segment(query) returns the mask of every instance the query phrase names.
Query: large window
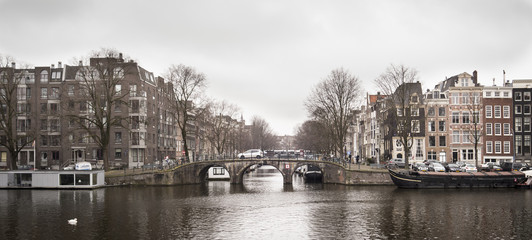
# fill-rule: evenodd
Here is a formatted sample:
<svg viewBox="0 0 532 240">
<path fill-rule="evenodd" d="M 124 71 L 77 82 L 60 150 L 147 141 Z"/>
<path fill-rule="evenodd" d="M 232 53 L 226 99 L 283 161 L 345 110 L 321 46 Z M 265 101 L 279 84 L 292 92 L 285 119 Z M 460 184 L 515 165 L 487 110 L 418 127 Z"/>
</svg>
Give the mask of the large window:
<svg viewBox="0 0 532 240">
<path fill-rule="evenodd" d="M 495 107 L 494 105 L 494 117 L 496 118 L 500 118 L 501 116 L 501 107 L 500 105 L 496 105 Z"/>
<path fill-rule="evenodd" d="M 486 118 L 492 118 L 492 106 L 490 105 L 488 105 L 484 108 L 486 108 Z"/>
<path fill-rule="evenodd" d="M 48 81 L 48 71 L 44 70 L 42 72 L 41 70 L 40 77 L 40 82 L 43 83 L 47 83 Z"/>
<path fill-rule="evenodd" d="M 460 132 L 458 131 L 453 131 L 452 134 L 452 142 L 455 143 L 460 143 Z"/>
<path fill-rule="evenodd" d="M 522 105 L 515 105 L 515 114 L 522 114 Z"/>
<path fill-rule="evenodd" d="M 445 147 L 446 145 L 446 136 L 439 136 L 439 146 L 441 147 Z"/>
<path fill-rule="evenodd" d="M 530 101 L 531 99 L 531 92 L 524 92 L 523 95 L 523 100 L 526 101 Z"/>
<path fill-rule="evenodd" d="M 499 141 L 495 141 L 495 153 L 499 153 L 503 152 L 501 150 L 501 142 Z"/>
<path fill-rule="evenodd" d="M 504 152 L 505 154 L 509 154 L 510 152 L 510 141 L 504 141 Z"/>
<path fill-rule="evenodd" d="M 439 131 L 446 131 L 445 122 L 446 121 L 439 121 Z"/>
<path fill-rule="evenodd" d="M 504 123 L 503 126 L 503 134 L 506 135 L 511 135 L 510 130 L 510 124 L 508 123 Z"/>
<path fill-rule="evenodd" d="M 436 121 L 429 121 L 428 124 L 428 131 L 430 132 L 434 132 L 436 131 L 435 122 Z"/>
<path fill-rule="evenodd" d="M 508 105 L 504 106 L 503 107 L 503 117 L 506 118 L 510 118 L 510 106 L 506 106 Z"/>
<path fill-rule="evenodd" d="M 436 137 L 434 136 L 429 136 L 429 146 L 432 147 L 436 146 Z"/>
<path fill-rule="evenodd" d="M 445 116 L 446 114 L 445 115 L 446 110 L 445 107 L 439 107 L 439 111 L 438 109 L 439 114 L 437 114 L 441 117 Z"/>
<path fill-rule="evenodd" d="M 515 119 L 515 132 L 521 132 L 522 130 L 522 118 L 518 117 L 516 118 Z"/>
<path fill-rule="evenodd" d="M 470 132 L 468 131 L 463 131 L 462 140 L 463 143 L 471 143 L 470 138 L 473 136 L 470 136 Z"/>
<path fill-rule="evenodd" d="M 497 135 L 501 135 L 501 124 L 499 123 L 495 123 L 494 130 L 494 134 Z"/>
<path fill-rule="evenodd" d="M 470 123 L 470 117 L 469 112 L 462 112 L 462 122 L 463 124 L 467 124 Z"/>
<path fill-rule="evenodd" d="M 515 150 L 516 154 L 522 154 L 522 136 L 520 135 L 516 135 L 515 138 Z"/>
<path fill-rule="evenodd" d="M 515 101 L 522 101 L 522 92 L 515 92 L 515 96 L 513 97 L 515 97 Z"/>
<path fill-rule="evenodd" d="M 492 153 L 493 151 L 493 144 L 492 146 L 493 142 L 491 141 L 486 141 L 486 153 Z"/>
<path fill-rule="evenodd" d="M 452 115 L 452 123 L 460 123 L 460 119 L 459 112 L 453 112 Z"/>
<path fill-rule="evenodd" d="M 524 120 L 523 127 L 523 131 L 528 132 L 530 132 L 531 128 L 530 130 L 531 118 L 529 117 L 525 117 L 523 118 Z"/>
</svg>

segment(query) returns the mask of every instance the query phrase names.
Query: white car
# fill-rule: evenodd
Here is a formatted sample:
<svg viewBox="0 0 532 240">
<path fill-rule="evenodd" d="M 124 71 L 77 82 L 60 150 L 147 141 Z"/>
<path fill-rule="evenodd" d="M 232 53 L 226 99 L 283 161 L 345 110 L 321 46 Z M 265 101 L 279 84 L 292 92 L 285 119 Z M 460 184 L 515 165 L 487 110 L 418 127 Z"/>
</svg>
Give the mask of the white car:
<svg viewBox="0 0 532 240">
<path fill-rule="evenodd" d="M 428 169 L 430 171 L 441 172 L 445 172 L 445 168 L 442 164 L 435 162 L 431 163 L 430 162 Z"/>
<path fill-rule="evenodd" d="M 240 153 L 236 156 L 241 159 L 248 158 L 255 158 L 259 159 L 265 156 L 262 150 L 258 149 L 250 149 L 242 153 Z"/>
<path fill-rule="evenodd" d="M 476 172 L 478 171 L 476 167 L 472 164 L 466 164 L 461 167 L 462 172 Z"/>
</svg>

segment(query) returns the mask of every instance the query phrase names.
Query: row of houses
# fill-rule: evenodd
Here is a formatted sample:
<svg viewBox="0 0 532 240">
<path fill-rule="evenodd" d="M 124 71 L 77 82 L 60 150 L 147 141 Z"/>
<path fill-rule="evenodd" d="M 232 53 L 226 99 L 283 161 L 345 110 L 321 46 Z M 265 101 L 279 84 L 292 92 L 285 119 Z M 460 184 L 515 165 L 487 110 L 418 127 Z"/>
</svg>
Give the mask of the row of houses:
<svg viewBox="0 0 532 240">
<path fill-rule="evenodd" d="M 411 148 L 407 157 L 410 163 L 428 160 L 436 160 L 442 162 L 454 162 L 461 161 L 480 165 L 481 163 L 513 161 L 531 164 L 531 154 L 532 80 L 523 80 L 503 81 L 501 85 L 496 85 L 494 79 L 492 86 L 479 85 L 477 73 L 475 70 L 472 75 L 465 72 L 444 80 L 424 92 L 419 82 L 402 84 L 391 96 L 376 94 L 367 94 L 365 105 L 356 111 L 355 118 L 350 129 L 351 137 L 346 146 L 355 155 L 366 161 L 383 163 L 391 158 L 404 158 L 406 153 L 401 137 L 398 121 L 407 115 L 404 111 L 408 111 L 410 124 L 409 141 Z M 399 93 L 400 88 L 407 88 L 407 107 L 402 109 L 392 100 L 394 95 Z M 392 115 L 390 111 L 398 111 Z"/>
<path fill-rule="evenodd" d="M 169 158 L 179 159 L 184 158 L 183 138 L 177 126 L 175 111 L 171 106 L 173 86 L 163 78 L 156 76 L 133 61 L 125 61 L 120 53 L 118 57 L 91 58 L 87 66 L 80 61 L 78 66 L 64 65 L 60 62 L 56 65 L 42 67 L 18 68 L 15 63 L 0 68 L 1 83 L 0 92 L 2 97 L 8 96 L 7 84 L 13 81 L 14 72 L 22 78 L 16 82 L 15 102 L 2 102 L 2 124 L 7 123 L 6 117 L 13 117 L 15 123 L 12 127 L 16 132 L 18 144 L 27 144 L 18 155 L 17 165 L 29 165 L 39 169 L 59 169 L 76 162 L 87 161 L 97 164 L 103 159 L 102 152 L 92 137 L 67 115 L 90 116 L 95 115 L 95 109 L 87 101 L 82 79 L 88 66 L 112 64 L 116 75 L 121 78 L 120 83 L 115 86 L 115 93 L 126 92 L 125 96 L 113 108 L 113 116 L 119 116 L 129 119 L 123 127 L 112 127 L 108 153 L 110 166 L 122 168 L 135 168 Z M 192 117 L 187 126 L 187 147 L 191 154 L 190 161 L 215 156 L 214 148 L 205 137 L 205 125 L 194 117 L 197 112 L 189 111 Z M 224 116 L 224 120 L 240 129 L 240 134 L 250 130 L 243 119 L 235 119 Z M 5 147 L 0 146 L 0 168 L 8 168 L 7 160 L 10 154 Z M 227 149 L 234 152 L 245 146 L 238 146 L 234 137 Z M 9 141 L 6 127 L 0 134 L 0 141 Z M 16 109 L 16 115 L 7 115 L 8 109 Z M 91 123 L 87 123 L 88 128 L 94 127 Z M 107 108 L 104 103 L 100 108 Z"/>
</svg>

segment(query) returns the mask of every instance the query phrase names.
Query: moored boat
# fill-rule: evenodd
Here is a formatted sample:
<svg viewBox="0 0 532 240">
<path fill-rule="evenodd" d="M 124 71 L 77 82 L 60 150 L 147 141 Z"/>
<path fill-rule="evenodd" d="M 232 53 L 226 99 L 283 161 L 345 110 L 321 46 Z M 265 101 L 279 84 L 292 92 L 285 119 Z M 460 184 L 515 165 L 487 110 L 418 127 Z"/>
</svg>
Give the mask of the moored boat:
<svg viewBox="0 0 532 240">
<path fill-rule="evenodd" d="M 527 178 L 524 173 L 520 172 L 473 172 L 428 172 L 406 171 L 394 171 L 389 169 L 390 176 L 395 185 L 401 188 L 479 188 L 483 187 L 492 188 L 504 188 L 517 187 L 519 183 L 525 182 Z"/>
<path fill-rule="evenodd" d="M 304 170 L 303 175 L 305 181 L 308 182 L 314 182 L 321 181 L 322 179 L 322 173 L 320 168 L 311 164 L 308 164 L 306 169 Z"/>
</svg>

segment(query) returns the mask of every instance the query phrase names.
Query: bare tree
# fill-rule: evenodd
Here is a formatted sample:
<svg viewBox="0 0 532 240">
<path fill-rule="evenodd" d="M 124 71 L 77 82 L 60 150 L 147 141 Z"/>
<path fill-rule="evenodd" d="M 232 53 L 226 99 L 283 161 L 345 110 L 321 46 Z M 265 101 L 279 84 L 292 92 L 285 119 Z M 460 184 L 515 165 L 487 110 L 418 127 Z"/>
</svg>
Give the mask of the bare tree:
<svg viewBox="0 0 532 240">
<path fill-rule="evenodd" d="M 252 148 L 258 148 L 264 150 L 268 149 L 272 149 L 276 147 L 276 143 L 275 136 L 272 130 L 267 122 L 263 118 L 256 116 L 252 117 L 251 136 Z"/>
<path fill-rule="evenodd" d="M 326 78 L 315 87 L 305 103 L 307 110 L 314 119 L 318 121 L 326 127 L 332 140 L 334 154 L 341 153 L 342 156 L 345 156 L 344 147 L 346 140 L 347 131 L 351 121 L 353 111 L 357 105 L 361 94 L 360 80 L 345 70 L 341 68 L 332 71 Z"/>
<path fill-rule="evenodd" d="M 463 93 L 469 95 L 462 98 L 462 99 L 468 101 L 467 103 L 464 103 L 467 109 L 468 113 L 468 117 L 472 118 L 467 120 L 470 123 L 465 127 L 468 129 L 469 133 L 466 135 L 469 140 L 469 142 L 473 143 L 474 147 L 475 166 L 478 166 L 478 147 L 481 142 L 481 138 L 483 134 L 483 125 L 480 119 L 480 113 L 483 109 L 481 94 L 481 88 L 477 88 L 473 91 L 468 93 Z M 467 119 L 463 119 L 462 123 L 463 122 Z M 464 118 L 466 117 L 462 116 Z"/>
<path fill-rule="evenodd" d="M 207 82 L 205 75 L 196 71 L 194 68 L 180 64 L 181 65 L 171 65 L 167 71 L 165 78 L 169 81 L 172 86 L 173 92 L 171 97 L 170 95 L 171 102 L 171 106 L 174 111 L 175 116 L 183 141 L 186 160 L 189 159 L 189 153 L 187 137 L 187 125 L 193 121 L 193 109 L 197 106 L 195 106 L 202 94 Z"/>
<path fill-rule="evenodd" d="M 317 121 L 311 120 L 307 120 L 298 128 L 295 139 L 295 143 L 298 149 L 302 149 L 309 150 L 315 153 L 327 153 L 333 151 L 332 147 L 331 138 L 326 136 L 329 134 L 324 125 Z"/>
<path fill-rule="evenodd" d="M 421 121 L 414 121 L 419 114 L 416 111 L 420 105 L 421 93 L 418 94 L 416 101 L 412 101 L 412 96 L 416 91 L 416 87 L 412 84 L 417 82 L 417 70 L 401 65 L 397 66 L 392 64 L 374 81 L 383 94 L 388 96 L 387 102 L 388 112 L 388 117 L 384 124 L 388 124 L 391 131 L 395 131 L 395 135 L 398 137 L 404 149 L 405 168 L 408 168 L 408 154 L 409 156 L 413 143 L 414 133 L 413 129 L 421 127 L 419 125 L 415 126 Z"/>
<path fill-rule="evenodd" d="M 26 75 L 34 73 L 29 73 L 24 68 L 20 69 L 16 69 L 15 60 L 11 57 L 2 57 L 0 54 L 0 146 L 4 146 L 7 150 L 8 154 L 7 168 L 13 170 L 17 170 L 17 159 L 19 154 L 23 148 L 29 145 L 35 140 L 36 134 L 32 129 L 31 122 L 32 116 L 21 119 L 17 117 L 29 114 L 27 107 L 21 108 L 28 105 L 21 105 L 17 110 L 18 98 L 20 97 L 17 92 L 19 85 L 24 83 Z"/>
<path fill-rule="evenodd" d="M 80 65 L 76 75 L 76 80 L 80 81 L 81 104 L 86 110 L 86 114 L 75 112 L 65 108 L 64 112 L 67 117 L 76 124 L 84 132 L 87 139 L 92 139 L 97 145 L 104 163 L 105 172 L 109 170 L 109 158 L 108 154 L 111 135 L 113 127 L 121 127 L 127 129 L 128 116 L 115 113 L 115 107 L 126 106 L 125 97 L 129 95 L 129 91 L 121 88 L 125 78 L 134 72 L 134 66 L 123 59 L 122 54 L 115 50 L 111 49 L 103 49 L 98 52 L 91 53 L 90 65 L 84 66 Z"/>
<path fill-rule="evenodd" d="M 216 150 L 217 155 L 222 155 L 226 152 L 228 145 L 231 140 L 232 132 L 234 132 L 237 126 L 235 119 L 238 109 L 236 106 L 225 101 L 211 101 L 208 107 L 210 113 L 206 116 L 207 120 L 206 123 L 208 131 L 208 135 L 207 138 Z"/>
</svg>

